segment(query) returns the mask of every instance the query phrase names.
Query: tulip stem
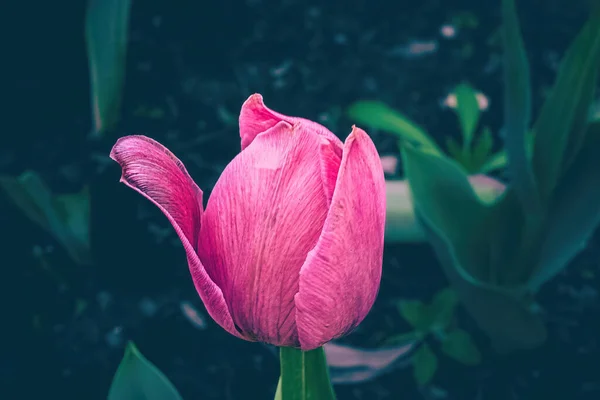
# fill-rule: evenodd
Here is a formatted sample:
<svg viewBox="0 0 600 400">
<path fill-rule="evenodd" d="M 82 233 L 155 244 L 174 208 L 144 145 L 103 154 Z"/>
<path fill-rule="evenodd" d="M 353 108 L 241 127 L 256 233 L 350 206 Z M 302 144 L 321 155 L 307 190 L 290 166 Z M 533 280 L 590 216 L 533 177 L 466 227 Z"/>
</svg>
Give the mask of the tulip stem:
<svg viewBox="0 0 600 400">
<path fill-rule="evenodd" d="M 335 396 L 333 388 L 331 384 L 326 358 L 323 348 L 320 347 L 314 350 L 306 351 L 288 347 L 280 347 L 280 377 L 275 400 L 307 400 L 311 399 L 328 400 L 335 400 Z"/>
</svg>

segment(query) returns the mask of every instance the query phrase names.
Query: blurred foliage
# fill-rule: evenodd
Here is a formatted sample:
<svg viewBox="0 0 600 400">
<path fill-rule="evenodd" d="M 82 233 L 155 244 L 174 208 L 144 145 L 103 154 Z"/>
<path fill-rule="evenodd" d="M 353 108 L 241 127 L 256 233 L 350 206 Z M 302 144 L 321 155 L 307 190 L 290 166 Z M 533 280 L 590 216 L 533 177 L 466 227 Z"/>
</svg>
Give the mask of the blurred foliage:
<svg viewBox="0 0 600 400">
<path fill-rule="evenodd" d="M 426 304 L 418 300 L 402 300 L 397 303 L 398 311 L 407 322 L 414 330 L 408 333 L 390 337 L 387 342 L 392 344 L 399 343 L 404 343 L 409 340 L 415 340 L 419 341 L 419 347 L 412 360 L 413 370 L 415 380 L 419 386 L 428 384 L 434 376 L 438 366 L 438 359 L 430 342 L 433 340 L 439 343 L 441 352 L 447 356 L 465 365 L 478 365 L 481 361 L 481 354 L 469 334 L 457 326 L 455 311 L 459 300 L 455 291 L 449 287 L 438 292 L 433 298 L 430 304 Z"/>
<path fill-rule="evenodd" d="M 451 108 L 455 110 L 461 130 L 462 140 L 460 144 L 453 138 L 446 138 L 446 149 L 448 154 L 470 173 L 486 173 L 501 169 L 506 165 L 506 156 L 505 152 L 492 153 L 493 147 L 493 138 L 489 127 L 484 127 L 476 134 L 480 118 L 480 107 L 476 92 L 468 83 L 460 83 L 449 96 L 455 104 Z M 442 155 L 443 151 L 432 137 L 422 128 L 405 116 L 379 101 L 358 101 L 351 105 L 348 110 L 349 117 L 362 124 L 391 133 L 399 138 L 399 147 L 404 142 L 412 143 L 418 145 L 420 149 L 429 151 L 435 154 Z"/>
<path fill-rule="evenodd" d="M 91 264 L 90 233 L 90 195 L 87 186 L 80 193 L 64 194 L 54 194 L 39 175 L 32 171 L 27 171 L 18 177 L 0 176 L 0 186 L 15 205 L 33 222 L 49 233 L 65 248 L 72 259 L 79 264 Z"/>
<path fill-rule="evenodd" d="M 89 0 L 85 24 L 85 31 L 88 56 L 91 90 L 91 102 L 94 125 L 93 135 L 98 136 L 112 129 L 119 120 L 120 115 L 125 74 L 129 19 L 132 0 Z"/>
<path fill-rule="evenodd" d="M 129 342 L 125 350 L 124 356 L 117 370 L 112 382 L 107 399 L 110 400 L 183 400 L 176 389 L 166 376 L 139 351 L 133 342 Z"/>
<path fill-rule="evenodd" d="M 529 72 L 513 0 L 503 0 L 503 32 L 505 61 L 505 120 L 507 129 L 506 150 L 511 181 L 504 195 L 491 205 L 477 199 L 468 180 L 468 172 L 463 165 L 441 153 L 436 154 L 407 141 L 403 141 L 402 154 L 406 173 L 413 195 L 417 216 L 438 256 L 445 272 L 466 307 L 482 328 L 492 339 L 497 349 L 505 351 L 539 346 L 546 338 L 545 326 L 536 311 L 534 296 L 541 286 L 565 267 L 582 248 L 600 221 L 600 161 L 596 154 L 600 139 L 599 122 L 591 122 L 591 108 L 600 68 L 600 12 L 593 13 L 564 56 L 553 90 L 546 100 L 530 134 L 530 103 Z"/>
</svg>

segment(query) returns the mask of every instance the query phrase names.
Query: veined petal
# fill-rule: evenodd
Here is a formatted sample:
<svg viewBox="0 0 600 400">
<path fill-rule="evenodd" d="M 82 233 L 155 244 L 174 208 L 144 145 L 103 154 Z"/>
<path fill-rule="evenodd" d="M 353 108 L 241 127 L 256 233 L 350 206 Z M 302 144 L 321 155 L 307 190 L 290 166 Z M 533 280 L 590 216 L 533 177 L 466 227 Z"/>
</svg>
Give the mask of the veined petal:
<svg viewBox="0 0 600 400">
<path fill-rule="evenodd" d="M 242 337 L 236 329 L 220 289 L 209 277 L 196 252 L 202 215 L 202 192 L 189 175 L 184 166 L 171 152 L 159 143 L 147 137 L 134 135 L 120 138 L 111 150 L 110 157 L 121 165 L 122 171 L 121 181 L 147 198 L 160 209 L 171 223 L 183 244 L 195 286 L 208 312 L 214 320 L 226 330 L 235 336 Z"/>
<path fill-rule="evenodd" d="M 372 141 L 365 132 L 355 127 L 345 143 L 342 161 L 330 209 L 317 245 L 310 252 L 300 272 L 299 291 L 295 298 L 296 310 L 296 320 L 301 348 L 305 350 L 314 349 L 335 338 L 345 335 L 357 326 L 369 312 L 377 295 L 381 278 L 386 208 L 384 175 L 379 156 Z"/>
<path fill-rule="evenodd" d="M 242 141 L 242 149 L 246 148 L 260 133 L 264 132 L 283 120 L 291 125 L 294 125 L 299 122 L 303 122 L 306 128 L 324 137 L 339 148 L 341 157 L 342 142 L 338 137 L 322 125 L 304 118 L 287 116 L 276 112 L 268 108 L 264 103 L 262 95 L 258 94 L 253 94 L 243 103 L 239 118 L 240 134 Z"/>
<path fill-rule="evenodd" d="M 331 200 L 341 160 L 343 145 L 339 138 L 325 127 L 315 122 L 303 118 L 287 116 L 276 112 L 268 108 L 264 103 L 262 95 L 258 94 L 254 94 L 245 101 L 242 107 L 240 114 L 239 121 L 242 150 L 246 148 L 257 136 L 271 128 L 281 121 L 285 121 L 291 125 L 295 125 L 301 123 L 304 129 L 319 136 L 321 140 L 320 150 L 321 174 L 329 205 Z"/>
<path fill-rule="evenodd" d="M 235 323 L 244 334 L 260 341 L 282 346 L 298 346 L 295 316 L 294 296 L 298 291 L 298 278 L 300 269 L 309 251 L 317 242 L 327 214 L 327 201 L 322 185 L 319 160 L 319 138 L 304 127 L 302 123 L 292 126 L 282 121 L 259 136 L 226 167 L 210 196 L 201 227 L 199 255 L 214 281 L 221 287 Z"/>
</svg>

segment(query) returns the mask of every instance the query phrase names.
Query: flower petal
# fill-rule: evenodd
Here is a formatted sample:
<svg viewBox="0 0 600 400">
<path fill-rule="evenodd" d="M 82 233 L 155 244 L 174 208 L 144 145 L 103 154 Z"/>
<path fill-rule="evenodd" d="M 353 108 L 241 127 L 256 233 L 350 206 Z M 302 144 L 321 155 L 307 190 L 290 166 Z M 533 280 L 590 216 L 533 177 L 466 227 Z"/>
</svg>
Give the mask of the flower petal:
<svg viewBox="0 0 600 400">
<path fill-rule="evenodd" d="M 356 327 L 365 317 L 374 303 L 381 280 L 386 207 L 384 174 L 378 154 L 373 143 L 366 133 L 360 129 L 355 127 L 346 141 L 341 165 L 330 209 L 317 245 L 310 252 L 300 272 L 299 291 L 295 298 L 296 310 L 296 320 L 301 348 L 307 350 L 316 348 L 333 339 L 344 335 Z"/>
<path fill-rule="evenodd" d="M 201 229 L 199 254 L 214 280 L 222 289 L 235 323 L 243 333 L 260 341 L 282 346 L 298 346 L 295 312 L 294 296 L 298 291 L 298 278 L 300 269 L 309 251 L 317 242 L 327 214 L 327 202 L 320 175 L 319 154 L 319 138 L 301 123 L 292 126 L 282 121 L 259 136 L 226 167 L 211 193 L 204 216 Z"/>
<path fill-rule="evenodd" d="M 120 138 L 111 150 L 110 157 L 121 165 L 122 171 L 121 181 L 147 198 L 161 210 L 172 224 L 183 244 L 195 286 L 208 312 L 214 320 L 226 330 L 235 336 L 242 337 L 236 329 L 220 289 L 210 278 L 196 253 L 202 215 L 202 192 L 190 177 L 182 163 L 167 149 L 159 143 L 147 137 L 134 135 Z"/>
<path fill-rule="evenodd" d="M 240 114 L 239 121 L 242 149 L 244 149 L 261 133 L 271 128 L 281 121 L 285 121 L 291 125 L 294 125 L 299 122 L 303 122 L 307 128 L 324 137 L 341 150 L 342 148 L 342 142 L 338 137 L 322 125 L 304 118 L 287 116 L 276 112 L 268 108 L 264 103 L 262 95 L 258 94 L 253 94 L 243 104 Z"/>
<path fill-rule="evenodd" d="M 287 116 L 276 112 L 266 107 L 260 94 L 254 94 L 245 101 L 242 107 L 239 119 L 241 142 L 242 150 L 246 148 L 259 134 L 266 131 L 282 121 L 294 125 L 301 123 L 305 129 L 317 134 L 321 139 L 320 153 L 322 170 L 321 173 L 329 204 L 331 200 L 341 160 L 343 145 L 339 138 L 325 127 L 315 122 L 303 118 Z"/>
</svg>

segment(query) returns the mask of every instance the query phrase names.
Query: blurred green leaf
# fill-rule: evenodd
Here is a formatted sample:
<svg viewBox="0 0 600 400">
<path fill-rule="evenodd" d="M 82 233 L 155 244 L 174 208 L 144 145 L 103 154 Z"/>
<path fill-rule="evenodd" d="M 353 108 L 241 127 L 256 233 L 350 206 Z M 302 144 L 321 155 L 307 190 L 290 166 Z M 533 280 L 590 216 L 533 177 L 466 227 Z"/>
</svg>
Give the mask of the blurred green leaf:
<svg viewBox="0 0 600 400">
<path fill-rule="evenodd" d="M 457 141 L 451 137 L 446 138 L 446 144 L 448 155 L 464 168 L 468 170 L 468 165 L 469 161 L 468 159 L 468 155 Z"/>
<path fill-rule="evenodd" d="M 600 222 L 600 158 L 598 154 L 600 147 L 600 121 L 589 125 L 585 139 L 584 145 L 574 162 L 561 180 L 551 204 L 545 232 L 545 236 L 540 255 L 539 264 L 529 282 L 532 290 L 537 290 L 540 286 L 558 273 L 582 250 Z"/>
<path fill-rule="evenodd" d="M 487 209 L 477 196 L 464 171 L 458 164 L 444 156 L 432 155 L 407 145 L 402 148 L 402 157 L 406 176 L 408 180 L 412 194 L 416 212 L 437 234 L 442 236 L 455 250 L 463 261 L 457 265 L 460 274 L 466 279 L 475 283 L 481 280 L 487 272 L 487 242 L 485 226 L 487 215 Z"/>
<path fill-rule="evenodd" d="M 458 303 L 458 297 L 455 291 L 450 288 L 444 288 L 435 295 L 430 306 L 431 311 L 434 316 L 435 325 L 443 329 L 447 328 L 453 320 L 455 309 Z"/>
<path fill-rule="evenodd" d="M 71 258 L 76 262 L 82 264 L 87 264 L 91 263 L 90 244 L 90 228 L 89 224 L 90 212 L 90 197 L 88 189 L 84 188 L 80 193 L 59 195 L 54 195 L 38 174 L 32 171 L 27 171 L 18 177 L 0 176 L 0 186 L 17 207 L 30 219 L 53 236 L 68 252 Z"/>
<path fill-rule="evenodd" d="M 421 333 L 416 331 L 412 331 L 407 333 L 389 336 L 383 343 L 386 346 L 398 345 L 399 344 L 404 345 L 407 343 L 413 342 L 417 340 L 422 340 L 424 335 Z"/>
<path fill-rule="evenodd" d="M 88 5 L 85 25 L 86 41 L 90 74 L 92 113 L 94 120 L 94 134 L 99 135 L 112 128 L 119 120 L 123 87 L 125 78 L 125 73 L 129 18 L 131 6 L 131 0 L 89 0 Z"/>
<path fill-rule="evenodd" d="M 476 196 L 462 169 L 454 162 L 446 158 L 428 154 L 405 145 L 402 153 L 406 175 L 410 184 L 418 220 L 439 259 L 447 277 L 460 296 L 462 302 L 481 327 L 492 339 L 497 348 L 508 349 L 534 348 L 545 340 L 546 332 L 542 321 L 523 304 L 523 299 L 526 294 L 525 284 L 508 286 L 494 284 L 490 275 L 492 256 L 503 260 L 505 247 L 493 247 L 499 254 L 493 253 L 491 246 L 494 229 L 490 225 L 490 219 L 495 208 L 484 205 Z"/>
<path fill-rule="evenodd" d="M 385 239 L 386 242 L 407 242 L 412 243 L 425 241 L 424 235 L 419 225 L 417 224 L 409 188 L 407 182 L 403 180 L 386 180 L 386 206 Z"/>
<path fill-rule="evenodd" d="M 511 177 L 512 183 L 522 207 L 530 214 L 534 214 L 540 211 L 539 195 L 526 144 L 526 136 L 529 129 L 531 117 L 531 90 L 529 66 L 519 26 L 514 0 L 503 0 L 503 13 L 504 73 L 504 104 L 506 131 L 506 149 L 508 160 L 507 167 Z"/>
<path fill-rule="evenodd" d="M 533 265 L 519 263 L 523 246 L 523 240 L 526 216 L 514 189 L 509 186 L 502 197 L 492 205 L 488 222 L 488 227 L 490 234 L 490 252 L 488 261 L 490 267 L 489 282 L 496 285 L 524 286 L 530 274 Z"/>
<path fill-rule="evenodd" d="M 358 101 L 351 105 L 348 110 L 349 117 L 360 123 L 395 134 L 399 139 L 418 144 L 431 150 L 435 153 L 442 153 L 442 151 L 432 138 L 421 128 L 406 117 L 383 103 L 378 101 Z"/>
<path fill-rule="evenodd" d="M 433 322 L 433 316 L 427 306 L 418 300 L 403 300 L 398 302 L 398 309 L 403 318 L 414 328 L 420 333 L 428 333 Z"/>
<path fill-rule="evenodd" d="M 471 155 L 472 163 L 475 169 L 479 172 L 481 172 L 481 167 L 485 164 L 489 157 L 493 146 L 493 139 L 491 131 L 488 127 L 484 127 L 474 144 L 471 151 Z"/>
<path fill-rule="evenodd" d="M 528 349 L 536 347 L 543 343 L 546 338 L 546 332 L 544 324 L 539 315 L 533 314 L 523 301 L 526 291 L 526 287 L 507 287 L 499 286 L 485 282 L 478 282 L 472 279 L 465 278 L 459 271 L 467 269 L 460 265 L 461 261 L 472 262 L 467 256 L 461 255 L 456 250 L 449 242 L 430 228 L 426 220 L 420 219 L 421 224 L 435 252 L 446 275 L 452 286 L 458 293 L 462 303 L 466 309 L 477 322 L 479 326 L 491 339 L 494 349 L 505 352 L 521 349 Z M 476 243 L 472 248 L 477 249 L 484 246 Z M 489 264 L 476 259 L 484 266 Z"/>
<path fill-rule="evenodd" d="M 442 344 L 442 350 L 446 355 L 463 364 L 468 365 L 478 365 L 481 361 L 481 355 L 479 351 L 468 332 L 460 329 L 455 329 L 447 334 Z"/>
<path fill-rule="evenodd" d="M 415 380 L 419 386 L 424 386 L 430 382 L 435 374 L 438 366 L 438 361 L 436 356 L 426 342 L 422 344 L 416 352 L 413 359 L 413 371 Z"/>
<path fill-rule="evenodd" d="M 486 161 L 480 168 L 480 172 L 485 174 L 496 170 L 504 168 L 507 164 L 507 158 L 506 151 L 502 150 L 490 156 Z"/>
<path fill-rule="evenodd" d="M 474 134 L 478 124 L 480 116 L 480 110 L 475 91 L 468 83 L 462 83 L 456 87 L 454 93 L 457 100 L 457 106 L 456 111 L 460 122 L 464 148 L 470 149 Z"/>
<path fill-rule="evenodd" d="M 153 364 L 143 356 L 132 342 L 129 342 L 126 348 L 124 356 L 117 370 L 112 382 L 108 395 L 108 400 L 183 400 L 176 389 L 164 374 Z"/>
<path fill-rule="evenodd" d="M 590 117 L 591 107 L 600 67 L 600 10 L 595 10 L 567 51 L 561 64 L 554 87 L 542 108 L 534 127 L 535 142 L 534 143 L 533 166 L 541 194 L 543 199 L 549 199 L 554 190 L 557 183 L 579 151 L 584 140 L 585 127 Z"/>
</svg>

